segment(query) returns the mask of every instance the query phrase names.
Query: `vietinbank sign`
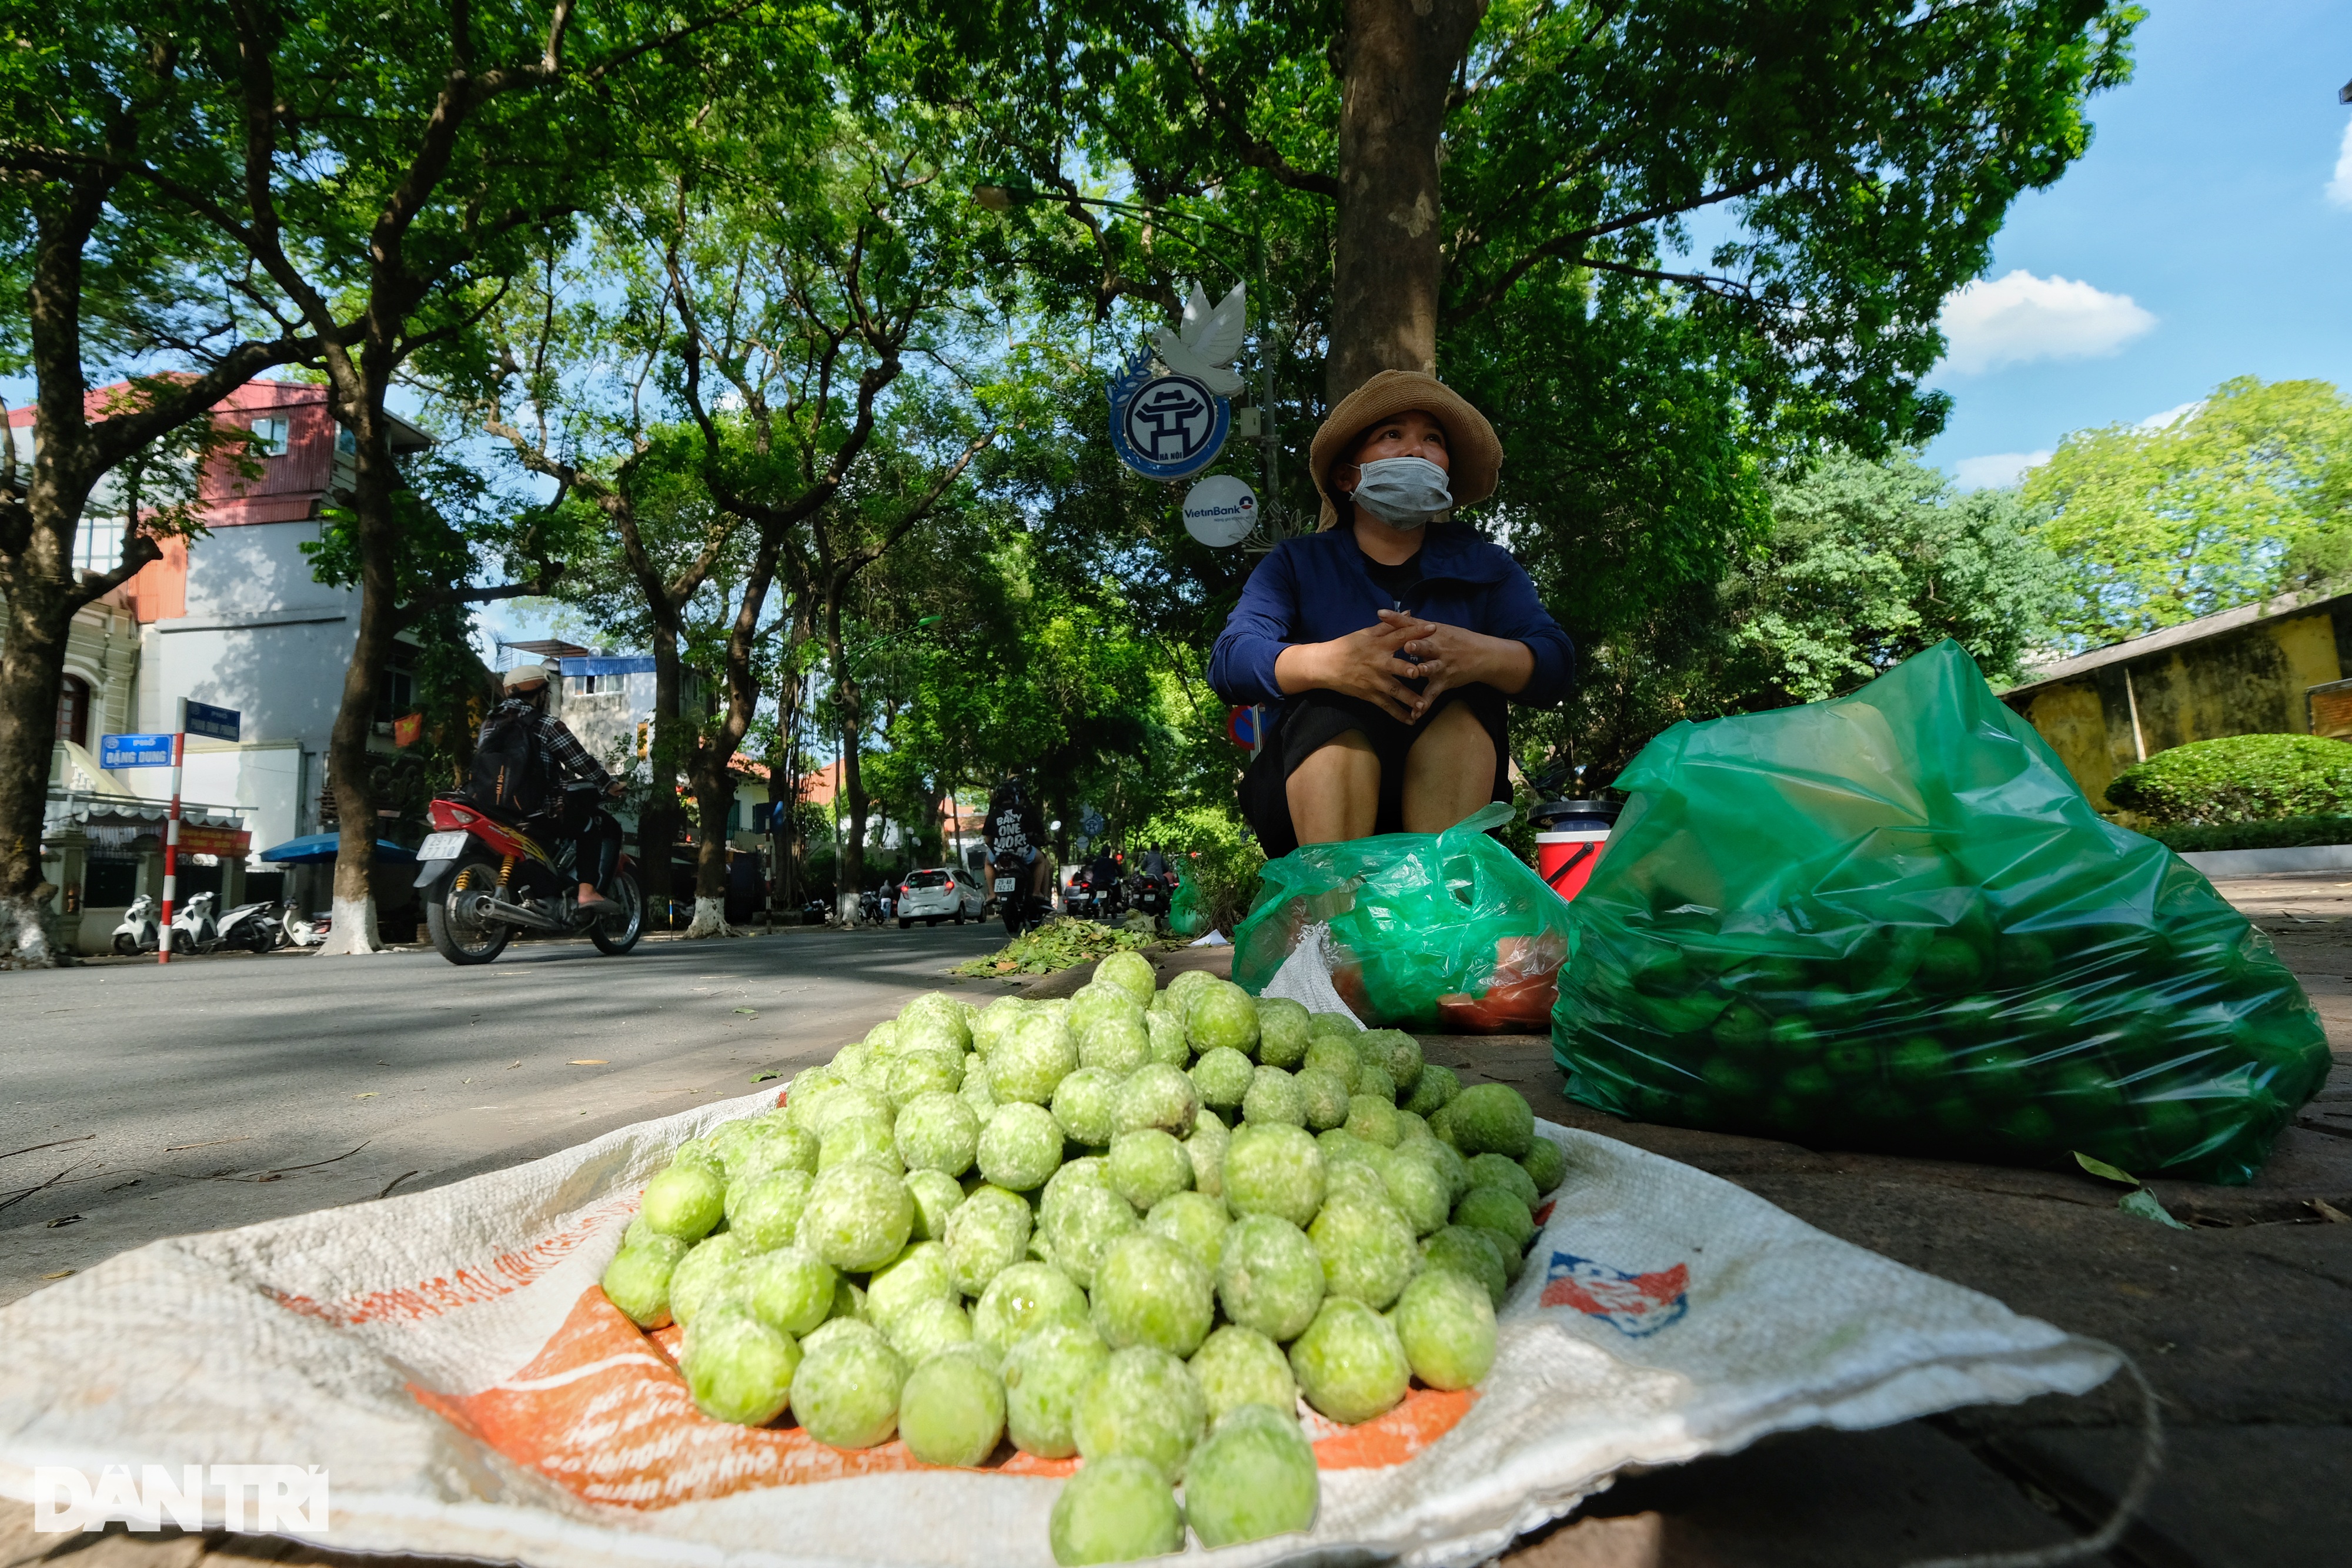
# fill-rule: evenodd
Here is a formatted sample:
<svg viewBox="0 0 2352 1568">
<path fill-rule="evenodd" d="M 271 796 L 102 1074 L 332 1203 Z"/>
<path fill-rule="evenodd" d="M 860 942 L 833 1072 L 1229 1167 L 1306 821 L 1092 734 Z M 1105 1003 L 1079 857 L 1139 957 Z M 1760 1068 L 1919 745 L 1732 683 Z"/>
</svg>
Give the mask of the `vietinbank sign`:
<svg viewBox="0 0 2352 1568">
<path fill-rule="evenodd" d="M 1229 548 L 1244 540 L 1258 524 L 1257 499 L 1250 486 L 1235 476 L 1218 475 L 1201 480 L 1187 492 L 1182 508 L 1185 529 L 1196 539 L 1213 549 Z"/>
<path fill-rule="evenodd" d="M 329 1477 L 323 1467 L 261 1464 L 164 1466 L 109 1466 L 94 1479 L 78 1468 L 39 1466 L 32 1469 L 35 1532 L 99 1531 L 112 1521 L 137 1531 L 160 1530 L 169 1523 L 191 1533 L 221 1527 L 236 1531 L 315 1533 L 330 1527 Z"/>
</svg>

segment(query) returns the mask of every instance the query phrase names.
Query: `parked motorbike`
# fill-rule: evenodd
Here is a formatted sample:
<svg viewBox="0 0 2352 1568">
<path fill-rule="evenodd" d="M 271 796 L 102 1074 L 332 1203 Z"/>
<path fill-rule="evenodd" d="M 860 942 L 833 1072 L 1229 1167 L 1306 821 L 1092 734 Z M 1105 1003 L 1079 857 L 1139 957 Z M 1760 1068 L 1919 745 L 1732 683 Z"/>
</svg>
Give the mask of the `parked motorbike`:
<svg viewBox="0 0 2352 1568">
<path fill-rule="evenodd" d="M 509 823 L 489 817 L 462 793 L 435 797 L 428 806 L 429 834 L 416 852 L 420 865 L 416 880 L 432 943 L 446 959 L 459 966 L 488 963 L 499 956 L 519 929 L 568 936 L 585 934 L 604 955 L 621 955 L 634 948 L 645 930 L 645 901 L 630 856 L 622 854 L 613 876 L 600 891 L 619 908 L 603 915 L 579 910 L 574 844 L 567 840 L 551 854 L 530 831 L 548 832 L 552 816 Z"/>
<path fill-rule="evenodd" d="M 286 945 L 302 948 L 310 948 L 320 946 L 331 928 L 331 912 L 326 911 L 315 912 L 308 917 L 300 915 L 289 900 L 284 904 L 280 917 L 280 927 Z"/>
<path fill-rule="evenodd" d="M 112 934 L 112 948 L 118 954 L 127 956 L 157 951 L 159 945 L 159 925 L 156 901 L 142 893 L 134 899 Z"/>
<path fill-rule="evenodd" d="M 858 905 L 860 925 L 879 925 L 883 918 L 882 904 L 878 894 L 870 889 L 860 894 Z"/>
<path fill-rule="evenodd" d="M 822 898 L 813 898 L 803 904 L 801 910 L 803 925 L 828 925 L 832 923 L 836 913 L 831 902 Z"/>
<path fill-rule="evenodd" d="M 218 918 L 218 940 L 221 946 L 245 949 L 257 954 L 268 952 L 288 941 L 282 923 L 282 907 L 277 901 L 263 901 L 237 906 Z"/>
<path fill-rule="evenodd" d="M 219 946 L 219 931 L 214 917 L 218 895 L 210 892 L 201 892 L 192 895 L 184 904 L 174 911 L 173 947 L 174 952 L 208 954 Z"/>
</svg>

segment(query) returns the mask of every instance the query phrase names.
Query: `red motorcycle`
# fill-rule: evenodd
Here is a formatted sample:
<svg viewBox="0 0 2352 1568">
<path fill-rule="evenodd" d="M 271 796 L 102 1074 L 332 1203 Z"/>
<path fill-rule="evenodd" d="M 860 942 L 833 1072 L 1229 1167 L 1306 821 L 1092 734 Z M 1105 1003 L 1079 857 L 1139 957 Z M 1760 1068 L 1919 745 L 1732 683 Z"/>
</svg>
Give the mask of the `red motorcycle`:
<svg viewBox="0 0 2352 1568">
<path fill-rule="evenodd" d="M 496 959 L 519 929 L 563 936 L 586 935 L 604 955 L 625 954 L 635 946 L 645 930 L 644 898 L 629 856 L 624 852 L 603 893 L 618 909 L 600 915 L 579 911 L 574 845 L 567 840 L 551 854 L 530 831 L 550 832 L 554 815 L 509 823 L 490 816 L 463 795 L 444 795 L 430 801 L 427 818 L 435 830 L 417 850 L 420 867 L 415 884 L 424 902 L 428 933 L 436 950 L 454 965 L 483 964 Z"/>
</svg>

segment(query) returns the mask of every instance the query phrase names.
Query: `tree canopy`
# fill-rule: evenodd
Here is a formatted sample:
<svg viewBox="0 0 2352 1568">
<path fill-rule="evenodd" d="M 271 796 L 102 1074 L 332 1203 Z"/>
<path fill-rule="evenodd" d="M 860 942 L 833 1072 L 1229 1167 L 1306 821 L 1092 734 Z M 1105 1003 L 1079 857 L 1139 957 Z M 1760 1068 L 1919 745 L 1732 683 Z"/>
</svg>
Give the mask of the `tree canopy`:
<svg viewBox="0 0 2352 1568">
<path fill-rule="evenodd" d="M 2255 601 L 2280 590 L 2339 580 L 2352 570 L 2352 401 L 2326 382 L 2226 381 L 2205 399 L 2168 422 L 2111 425 L 2075 433 L 2024 481 L 2023 499 L 2049 515 L 2042 536 L 2067 564 L 2068 600 L 2058 616 L 2059 631 L 2079 647 L 2114 642 Z"/>
</svg>

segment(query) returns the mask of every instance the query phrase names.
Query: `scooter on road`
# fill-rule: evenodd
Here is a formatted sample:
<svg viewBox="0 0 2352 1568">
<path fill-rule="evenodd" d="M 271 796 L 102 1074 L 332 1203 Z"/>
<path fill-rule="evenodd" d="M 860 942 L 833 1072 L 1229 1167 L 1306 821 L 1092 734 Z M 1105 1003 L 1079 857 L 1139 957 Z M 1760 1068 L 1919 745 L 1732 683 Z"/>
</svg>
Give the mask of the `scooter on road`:
<svg viewBox="0 0 2352 1568">
<path fill-rule="evenodd" d="M 519 929 L 557 936 L 587 936 L 604 955 L 625 955 L 636 945 L 645 928 L 645 901 L 630 856 L 624 853 L 602 892 L 611 906 L 604 914 L 578 908 L 576 846 L 567 839 L 551 854 L 527 829 L 552 837 L 554 813 L 511 823 L 494 819 L 463 795 L 440 795 L 428 803 L 428 819 L 435 830 L 416 851 L 420 867 L 415 884 L 425 903 L 428 933 L 436 950 L 453 965 L 483 964 L 497 958 Z"/>
</svg>

